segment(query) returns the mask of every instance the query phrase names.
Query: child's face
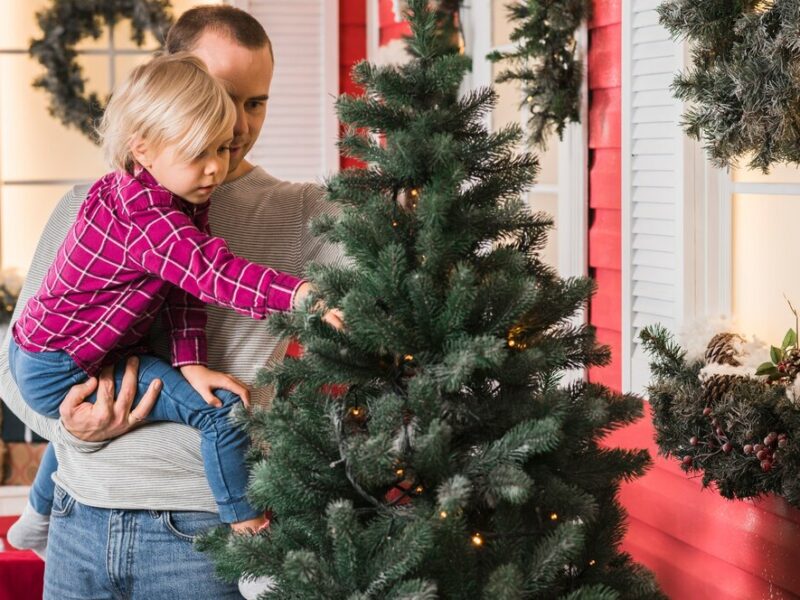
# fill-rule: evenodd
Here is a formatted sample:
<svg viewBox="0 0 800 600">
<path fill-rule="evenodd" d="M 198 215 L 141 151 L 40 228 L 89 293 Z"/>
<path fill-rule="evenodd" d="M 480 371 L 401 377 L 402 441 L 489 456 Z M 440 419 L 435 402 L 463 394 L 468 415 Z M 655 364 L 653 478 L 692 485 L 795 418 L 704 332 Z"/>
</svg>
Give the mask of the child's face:
<svg viewBox="0 0 800 600">
<path fill-rule="evenodd" d="M 176 195 L 193 204 L 201 204 L 207 202 L 211 194 L 227 175 L 230 157 L 230 145 L 233 137 L 232 132 L 226 132 L 216 139 L 197 157 L 188 160 L 178 155 L 175 145 L 166 145 L 156 151 L 145 150 L 137 159 L 161 185 Z"/>
</svg>

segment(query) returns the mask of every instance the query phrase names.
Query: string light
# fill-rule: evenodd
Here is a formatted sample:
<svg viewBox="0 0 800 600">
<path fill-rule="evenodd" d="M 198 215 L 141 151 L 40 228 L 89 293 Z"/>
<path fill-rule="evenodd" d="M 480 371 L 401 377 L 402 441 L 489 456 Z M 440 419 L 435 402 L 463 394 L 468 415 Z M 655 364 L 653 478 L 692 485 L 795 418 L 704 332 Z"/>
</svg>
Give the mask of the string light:
<svg viewBox="0 0 800 600">
<path fill-rule="evenodd" d="M 550 518 L 553 522 L 554 521 L 558 520 L 558 514 L 554 512 L 550 514 Z"/>
<path fill-rule="evenodd" d="M 414 360 L 414 356 L 410 354 L 406 354 L 403 359 L 407 362 L 411 362 Z"/>
<path fill-rule="evenodd" d="M 523 328 L 520 326 L 516 326 L 511 328 L 508 332 L 507 337 L 507 343 L 508 347 L 520 350 L 524 350 L 527 348 L 527 344 L 519 340 L 518 338 L 523 332 Z"/>
<path fill-rule="evenodd" d="M 363 416 L 364 412 L 362 408 L 358 407 L 352 407 L 349 412 L 350 416 L 357 418 Z"/>
<path fill-rule="evenodd" d="M 439 514 L 440 519 L 444 520 L 445 519 L 448 517 L 448 513 L 446 511 L 442 510 Z"/>
<path fill-rule="evenodd" d="M 593 559 L 592 558 L 589 562 L 590 567 L 591 566 L 594 566 L 596 563 L 597 562 Z"/>
<path fill-rule="evenodd" d="M 419 485 L 415 488 L 415 493 L 420 494 L 422 494 L 424 490 L 423 486 Z"/>
<path fill-rule="evenodd" d="M 471 537 L 471 541 L 473 545 L 474 546 L 479 547 L 483 545 L 484 541 L 482 536 L 480 533 L 476 533 Z"/>
<path fill-rule="evenodd" d="M 398 228 L 399 223 L 396 221 L 392 221 L 392 226 L 396 228 L 397 226 Z"/>
<path fill-rule="evenodd" d="M 403 476 L 405 472 L 403 468 L 397 468 L 395 472 L 398 477 L 402 477 Z"/>
</svg>

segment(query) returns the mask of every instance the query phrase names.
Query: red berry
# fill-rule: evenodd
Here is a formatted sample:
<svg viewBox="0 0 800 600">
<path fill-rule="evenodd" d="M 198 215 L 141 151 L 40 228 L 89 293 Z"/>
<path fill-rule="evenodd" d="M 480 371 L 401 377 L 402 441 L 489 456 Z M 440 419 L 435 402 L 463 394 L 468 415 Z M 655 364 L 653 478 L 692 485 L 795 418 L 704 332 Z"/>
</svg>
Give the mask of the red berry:
<svg viewBox="0 0 800 600">
<path fill-rule="evenodd" d="M 710 416 L 712 411 L 710 407 L 706 407 L 703 411 L 703 416 Z"/>
<path fill-rule="evenodd" d="M 766 460 L 769 455 L 768 451 L 762 449 L 756 453 L 756 457 L 760 460 Z"/>
<path fill-rule="evenodd" d="M 780 362 L 777 367 L 778 369 L 781 373 L 785 373 L 786 371 L 786 365 L 782 362 Z"/>
<path fill-rule="evenodd" d="M 692 456 L 688 455 L 687 455 L 682 458 L 682 463 L 685 467 L 689 467 L 693 464 L 693 460 Z"/>
<path fill-rule="evenodd" d="M 715 431 L 718 436 L 724 436 L 724 431 L 721 427 L 717 427 Z"/>
<path fill-rule="evenodd" d="M 784 448 L 786 447 L 788 443 L 788 439 L 787 438 L 783 438 L 778 440 L 778 447 L 780 448 Z"/>
<path fill-rule="evenodd" d="M 746 444 L 743 448 L 744 453 L 747 455 L 749 455 L 753 453 L 753 445 L 751 444 Z"/>
<path fill-rule="evenodd" d="M 692 436 L 689 442 L 691 446 L 696 446 L 699 444 L 699 440 L 697 436 Z"/>
<path fill-rule="evenodd" d="M 758 444 L 758 443 L 753 446 L 753 449 L 756 453 L 764 449 L 764 447 L 762 444 Z"/>
<path fill-rule="evenodd" d="M 779 441 L 783 439 L 788 439 L 788 435 L 785 433 L 781 433 L 778 435 L 778 439 Z"/>
<path fill-rule="evenodd" d="M 729 454 L 733 451 L 733 446 L 730 442 L 726 442 L 722 447 L 724 453 Z"/>
<path fill-rule="evenodd" d="M 761 468 L 763 472 L 767 472 L 771 470 L 772 466 L 772 461 L 768 460 L 762 460 L 761 463 Z"/>
</svg>

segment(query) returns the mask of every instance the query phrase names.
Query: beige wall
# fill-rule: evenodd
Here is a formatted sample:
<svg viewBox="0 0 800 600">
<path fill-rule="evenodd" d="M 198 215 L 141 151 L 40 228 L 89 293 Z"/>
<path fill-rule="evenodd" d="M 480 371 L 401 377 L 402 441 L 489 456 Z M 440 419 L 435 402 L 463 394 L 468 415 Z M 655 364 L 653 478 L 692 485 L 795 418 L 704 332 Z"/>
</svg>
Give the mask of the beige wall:
<svg viewBox="0 0 800 600">
<path fill-rule="evenodd" d="M 0 52 L 0 263 L 3 268 L 15 268 L 23 273 L 27 270 L 34 248 L 49 215 L 59 198 L 77 180 L 92 181 L 107 171 L 99 150 L 76 130 L 67 128 L 47 113 L 48 95 L 43 91 L 32 87 L 31 82 L 43 71 L 38 63 L 26 54 L 30 40 L 41 35 L 35 20 L 35 13 L 49 5 L 48 0 L 5 0 L 0 3 L 0 49 L 13 52 Z M 85 55 L 80 58 L 90 90 L 105 96 L 109 90 L 109 56 Z M 147 59 L 147 53 L 117 56 L 115 66 L 118 81 L 126 76 L 135 65 Z M 115 33 L 116 48 L 135 49 L 135 44 L 131 42 L 129 21 L 118 23 Z M 104 35 L 101 39 L 84 41 L 78 46 L 79 50 L 100 50 L 108 48 L 108 36 Z M 172 0 L 173 13 L 176 17 L 189 7 L 207 2 Z M 143 48 L 154 48 L 158 45 L 150 37 Z M 21 182 L 38 182 L 31 186 Z"/>
<path fill-rule="evenodd" d="M 796 308 L 800 308 L 800 248 L 796 239 L 800 230 L 800 196 L 780 195 L 734 194 L 732 201 L 733 286 L 732 293 L 733 315 L 741 331 L 756 335 L 773 344 L 780 342 L 787 329 L 794 326 L 794 318 L 784 297 L 788 298 Z M 785 183 L 800 184 L 800 169 L 784 165 L 776 167 L 767 175 L 741 168 L 732 170 L 733 182 L 754 183 Z"/>
<path fill-rule="evenodd" d="M 557 246 L 558 224 L 558 198 L 551 188 L 558 184 L 558 137 L 553 135 L 546 151 L 533 150 L 540 160 L 540 172 L 536 182 L 542 186 L 548 186 L 548 191 L 537 191 L 536 187 L 528 194 L 528 201 L 533 211 L 546 211 L 553 219 L 555 224 L 542 255 L 546 262 L 555 267 L 558 263 Z M 496 87 L 501 97 L 493 115 L 492 123 L 495 129 L 511 123 L 524 123 L 526 117 L 520 108 L 522 96 L 519 86 L 512 83 L 506 83 Z M 508 20 L 506 6 L 509 0 L 492 0 L 493 15 L 492 42 L 496 47 L 510 43 L 509 37 L 514 27 Z M 504 69 L 502 63 L 493 65 L 494 76 Z"/>
</svg>

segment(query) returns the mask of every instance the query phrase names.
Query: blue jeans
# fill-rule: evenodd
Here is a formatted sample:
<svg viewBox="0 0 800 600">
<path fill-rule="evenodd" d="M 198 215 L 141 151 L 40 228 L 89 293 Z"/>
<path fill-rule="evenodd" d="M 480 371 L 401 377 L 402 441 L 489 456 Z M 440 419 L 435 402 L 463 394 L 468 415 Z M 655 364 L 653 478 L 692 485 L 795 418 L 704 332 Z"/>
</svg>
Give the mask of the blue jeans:
<svg viewBox="0 0 800 600">
<path fill-rule="evenodd" d="M 199 430 L 201 434 L 201 453 L 209 485 L 218 506 L 221 522 L 232 523 L 257 517 L 261 513 L 250 506 L 245 497 L 248 478 L 245 456 L 249 443 L 248 434 L 230 421 L 230 412 L 241 400 L 236 394 L 223 390 L 217 390 L 216 394 L 223 404 L 222 409 L 208 405 L 179 372 L 161 359 L 148 355 L 140 356 L 136 405 L 155 378 L 162 381 L 162 390 L 147 420 L 183 423 Z M 26 402 L 38 413 L 55 418 L 59 417 L 59 407 L 70 388 L 86 379 L 85 373 L 66 352 L 29 352 L 19 347 L 12 338 L 9 350 L 9 364 L 11 372 Z M 57 468 L 57 461 L 52 447 L 48 447 L 31 491 L 30 500 L 34 509 L 41 514 L 49 514 L 52 501 L 54 484 L 51 477 Z M 115 369 L 116 386 L 120 388 L 125 365 L 123 360 Z M 93 394 L 88 400 L 94 402 L 96 398 Z"/>
<path fill-rule="evenodd" d="M 218 600 L 242 600 L 236 585 L 222 582 L 214 576 L 214 566 L 208 557 L 193 549 L 193 541 L 198 534 L 221 523 L 214 513 L 103 509 L 86 506 L 78 502 L 60 487 L 55 487 L 45 566 L 44 600 L 195 600 L 208 598 Z"/>
</svg>

